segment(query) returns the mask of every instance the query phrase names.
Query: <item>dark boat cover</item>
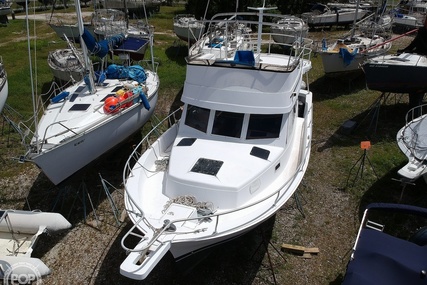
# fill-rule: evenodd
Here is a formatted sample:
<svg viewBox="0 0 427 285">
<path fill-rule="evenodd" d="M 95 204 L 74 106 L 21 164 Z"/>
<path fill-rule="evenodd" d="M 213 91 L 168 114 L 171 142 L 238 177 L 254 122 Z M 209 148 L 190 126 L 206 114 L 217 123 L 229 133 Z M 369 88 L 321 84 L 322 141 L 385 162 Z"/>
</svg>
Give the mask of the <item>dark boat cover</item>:
<svg viewBox="0 0 427 285">
<path fill-rule="evenodd" d="M 85 28 L 82 37 L 89 51 L 93 54 L 101 58 L 105 57 L 108 53 L 109 51 L 122 44 L 125 38 L 124 34 L 119 34 L 98 42 L 96 40 L 90 32 Z"/>
<path fill-rule="evenodd" d="M 367 285 L 371 284 L 374 285 L 385 284 L 389 285 L 416 284 L 427 284 L 427 246 L 420 246 L 412 242 L 395 237 L 378 230 L 364 227 L 362 230 L 354 254 L 354 258 L 348 264 L 346 273 L 342 285 Z M 388 210 L 393 209 L 399 212 L 416 213 L 426 216 L 426 209 L 411 206 L 391 204 L 386 205 Z M 375 206 L 369 208 L 377 208 Z"/>
</svg>

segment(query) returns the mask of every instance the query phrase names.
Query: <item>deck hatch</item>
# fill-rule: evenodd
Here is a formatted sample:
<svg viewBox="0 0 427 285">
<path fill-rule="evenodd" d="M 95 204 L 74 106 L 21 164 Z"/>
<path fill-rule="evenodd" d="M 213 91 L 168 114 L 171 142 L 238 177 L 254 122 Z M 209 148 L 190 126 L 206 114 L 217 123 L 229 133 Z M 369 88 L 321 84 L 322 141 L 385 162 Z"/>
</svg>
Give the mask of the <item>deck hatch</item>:
<svg viewBox="0 0 427 285">
<path fill-rule="evenodd" d="M 196 140 L 196 138 L 184 138 L 176 145 L 179 146 L 191 146 Z"/>
<path fill-rule="evenodd" d="M 84 111 L 88 109 L 91 104 L 75 104 L 68 110 L 71 111 Z"/>
<path fill-rule="evenodd" d="M 198 160 L 192 168 L 191 171 L 192 172 L 211 175 L 216 176 L 216 175 L 222 166 L 224 161 L 220 161 L 203 158 L 199 158 Z"/>
<path fill-rule="evenodd" d="M 85 86 L 79 86 L 72 95 L 70 99 L 70 102 L 74 102 L 75 100 L 85 88 Z"/>
<path fill-rule="evenodd" d="M 268 160 L 268 159 L 270 152 L 269 150 L 264 149 L 257 147 L 253 147 L 250 153 L 250 155 L 252 155 L 258 157 L 262 159 Z"/>
</svg>

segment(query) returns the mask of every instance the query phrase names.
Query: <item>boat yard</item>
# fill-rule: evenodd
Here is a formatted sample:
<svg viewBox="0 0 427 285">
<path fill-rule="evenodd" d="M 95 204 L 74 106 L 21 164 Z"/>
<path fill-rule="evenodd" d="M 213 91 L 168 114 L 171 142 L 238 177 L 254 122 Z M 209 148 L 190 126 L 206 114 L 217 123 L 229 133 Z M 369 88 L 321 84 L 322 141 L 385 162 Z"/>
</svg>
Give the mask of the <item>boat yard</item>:
<svg viewBox="0 0 427 285">
<path fill-rule="evenodd" d="M 310 89 L 313 93 L 314 109 L 312 149 L 309 166 L 298 191 L 272 219 L 245 235 L 216 248 L 199 263 L 193 262 L 194 270 L 187 264 L 175 264 L 171 255 L 166 256 L 143 284 L 276 284 L 318 284 L 341 283 L 364 205 L 372 201 L 398 202 L 403 187 L 397 180 L 397 170 L 406 163 L 395 142 L 396 133 L 403 124 L 407 108 L 407 96 L 389 95 L 387 101 L 379 101 L 381 109 L 375 109 L 371 105 L 384 98 L 379 92 L 366 89 L 363 73 L 338 79 L 324 76 L 320 56 L 313 54 L 310 76 Z M 119 265 L 126 256 L 120 245 L 121 239 L 130 226 L 128 219 L 122 215 L 123 205 L 122 173 L 124 162 L 142 136 L 131 137 L 123 146 L 107 154 L 90 166 L 84 176 L 73 180 L 68 186 L 56 187 L 34 166 L 18 164 L 10 156 L 19 156 L 19 140 L 9 133 L 9 127 L 5 121 L 0 138 L 0 147 L 9 151 L 0 153 L 0 208 L 21 208 L 30 206 L 47 210 L 54 208 L 67 216 L 74 228 L 55 237 L 43 237 L 33 254 L 40 258 L 53 272 L 43 280 L 43 284 L 142 284 L 126 278 L 119 273 Z M 167 65 L 177 64 L 186 52 L 186 43 L 173 44 L 176 39 L 171 21 L 169 29 L 155 29 L 155 35 L 161 35 L 156 44 L 163 44 L 162 52 L 169 53 Z M 162 116 L 179 106 L 181 93 L 161 84 L 157 110 Z M 412 203 L 425 207 L 426 194 L 424 181 L 419 181 L 407 186 L 401 202 Z M 306 258 L 280 250 L 283 243 L 319 249 L 319 253 Z M 353 170 L 359 168 L 358 159 L 363 152 L 360 147 L 360 141 L 372 141 L 372 147 L 368 152 L 372 165 L 366 164 L 361 178 Z M 309 32 L 308 37 L 319 43 L 324 34 L 338 32 L 334 30 L 322 32 Z M 408 36 L 393 42 L 393 50 L 405 47 L 412 38 Z M 359 123 L 351 133 L 343 124 L 349 120 Z M 111 192 L 117 211 L 113 209 L 106 195 L 106 188 Z M 7 58 L 3 55 L 3 61 L 9 74 Z M 374 110 L 378 110 L 378 122 L 374 118 Z M 161 6 L 161 10 L 175 8 Z M 163 74 L 159 66 L 160 81 Z"/>
</svg>

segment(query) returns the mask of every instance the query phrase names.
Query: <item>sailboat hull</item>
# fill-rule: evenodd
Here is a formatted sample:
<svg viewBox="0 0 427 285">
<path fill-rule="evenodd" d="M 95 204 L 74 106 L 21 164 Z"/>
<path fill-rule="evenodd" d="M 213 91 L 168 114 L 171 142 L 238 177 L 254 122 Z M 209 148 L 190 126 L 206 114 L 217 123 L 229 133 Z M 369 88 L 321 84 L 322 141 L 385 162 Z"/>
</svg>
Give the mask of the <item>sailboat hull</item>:
<svg viewBox="0 0 427 285">
<path fill-rule="evenodd" d="M 364 73 L 365 71 L 366 82 L 369 89 L 383 92 L 404 93 L 423 93 L 427 92 L 427 86 L 425 82 L 425 75 L 427 71 L 427 57 L 421 55 L 406 53 L 404 53 L 398 56 L 394 55 L 387 55 L 383 57 L 374 58 L 366 63 L 362 66 Z"/>
<path fill-rule="evenodd" d="M 3 68 L 3 66 L 0 61 L 0 114 L 5 104 L 8 94 L 8 86 L 7 75 Z"/>
<path fill-rule="evenodd" d="M 122 142 L 141 128 L 148 120 L 154 111 L 157 100 L 157 94 L 148 99 L 151 107 L 148 111 L 142 103 L 120 114 L 112 115 L 117 117 L 101 125 L 90 131 L 77 136 L 70 140 L 40 154 L 35 155 L 31 158 L 33 161 L 55 185 L 60 183 L 82 168 Z"/>
</svg>

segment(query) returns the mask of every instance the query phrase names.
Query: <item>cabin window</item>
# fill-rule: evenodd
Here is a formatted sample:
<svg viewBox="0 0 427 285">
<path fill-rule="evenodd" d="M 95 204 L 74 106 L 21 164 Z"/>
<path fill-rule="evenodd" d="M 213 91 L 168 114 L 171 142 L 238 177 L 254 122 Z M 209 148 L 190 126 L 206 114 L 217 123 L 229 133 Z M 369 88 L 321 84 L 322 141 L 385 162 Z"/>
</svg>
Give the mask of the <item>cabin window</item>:
<svg viewBox="0 0 427 285">
<path fill-rule="evenodd" d="M 263 115 L 258 115 L 251 114 L 249 120 L 249 124 L 246 136 L 246 139 L 261 139 L 274 138 L 278 138 L 280 133 L 280 127 L 281 129 L 283 114 Z"/>
<path fill-rule="evenodd" d="M 187 111 L 186 113 L 185 124 L 189 126 L 198 130 L 206 133 L 207 131 L 210 110 L 205 108 L 201 108 L 196 106 L 190 105 L 188 105 Z"/>
<path fill-rule="evenodd" d="M 245 114 L 220 111 L 216 111 L 212 130 L 212 134 L 230 137 L 240 138 L 241 134 L 242 127 L 243 123 L 244 115 Z"/>
</svg>

